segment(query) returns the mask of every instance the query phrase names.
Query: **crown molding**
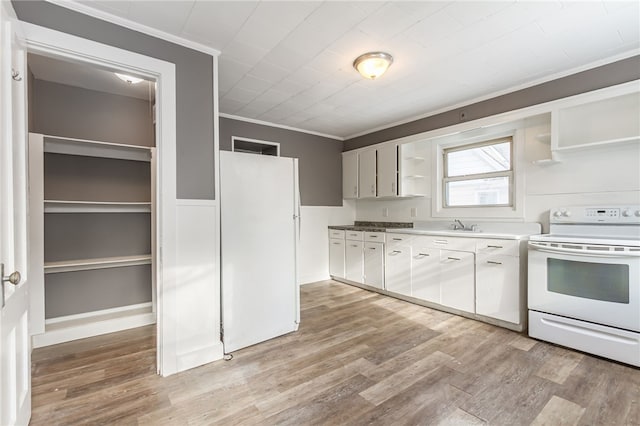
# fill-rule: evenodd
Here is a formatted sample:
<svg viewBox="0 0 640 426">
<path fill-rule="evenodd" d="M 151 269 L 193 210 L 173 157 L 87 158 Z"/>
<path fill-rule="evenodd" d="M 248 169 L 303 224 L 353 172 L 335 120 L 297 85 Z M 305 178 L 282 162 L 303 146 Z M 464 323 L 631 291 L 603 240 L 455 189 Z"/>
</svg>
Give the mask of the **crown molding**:
<svg viewBox="0 0 640 426">
<path fill-rule="evenodd" d="M 168 33 L 112 14 L 104 11 L 98 10 L 73 0 L 44 0 L 50 3 L 86 15 L 123 27 L 163 40 L 194 50 L 214 56 L 219 56 L 221 52 L 215 48 Z"/>
<path fill-rule="evenodd" d="M 298 132 L 332 139 L 339 141 L 344 141 L 345 139 L 341 137 L 333 135 L 312 131 L 293 127 L 270 122 L 249 118 L 234 115 L 223 113 L 219 113 L 220 117 L 236 120 L 261 125 L 272 127 L 279 128 L 286 130 Z"/>
</svg>

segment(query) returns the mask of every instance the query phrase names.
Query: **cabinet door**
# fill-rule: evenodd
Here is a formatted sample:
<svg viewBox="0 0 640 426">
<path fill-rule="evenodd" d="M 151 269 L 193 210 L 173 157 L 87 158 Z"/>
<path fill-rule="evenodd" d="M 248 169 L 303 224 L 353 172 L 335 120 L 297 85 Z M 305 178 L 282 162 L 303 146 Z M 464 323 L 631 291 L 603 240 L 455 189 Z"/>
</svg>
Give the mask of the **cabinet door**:
<svg viewBox="0 0 640 426">
<path fill-rule="evenodd" d="M 411 245 L 399 243 L 397 244 L 388 244 L 385 252 L 385 282 L 386 290 L 408 296 L 411 296 Z"/>
<path fill-rule="evenodd" d="M 474 259 L 474 253 L 445 250 L 440 250 L 440 257 L 441 304 L 450 307 L 473 313 L 475 310 L 475 296 L 474 291 L 475 287 L 474 272 L 475 274 Z"/>
<path fill-rule="evenodd" d="M 329 271 L 331 276 L 343 278 L 345 277 L 345 243 L 344 239 L 330 239 L 329 246 Z"/>
<path fill-rule="evenodd" d="M 359 194 L 359 198 L 369 198 L 376 197 L 376 149 L 370 149 L 372 150 L 363 151 L 358 154 L 358 159 L 359 163 L 358 170 Z"/>
<path fill-rule="evenodd" d="M 364 283 L 371 286 L 382 289 L 384 288 L 384 243 L 368 242 L 364 246 Z"/>
<path fill-rule="evenodd" d="M 478 256 L 476 268 L 476 313 L 517 324 L 520 322 L 520 295 L 519 258 L 511 256 L 497 255 L 490 256 Z"/>
<path fill-rule="evenodd" d="M 361 283 L 363 282 L 363 241 L 353 241 L 347 240 L 346 242 L 345 259 L 346 279 L 356 282 Z"/>
<path fill-rule="evenodd" d="M 411 278 L 412 296 L 416 298 L 435 303 L 440 303 L 440 284 L 439 269 L 440 263 L 439 254 L 439 250 L 435 249 L 418 247 L 414 246 L 412 253 Z"/>
<path fill-rule="evenodd" d="M 386 197 L 397 196 L 397 144 L 387 144 L 377 149 L 377 176 L 378 180 L 377 195 L 379 197 Z"/>
<path fill-rule="evenodd" d="M 358 198 L 358 154 L 354 151 L 349 153 L 344 153 L 343 156 L 342 168 L 343 172 L 343 199 L 349 199 Z"/>
</svg>

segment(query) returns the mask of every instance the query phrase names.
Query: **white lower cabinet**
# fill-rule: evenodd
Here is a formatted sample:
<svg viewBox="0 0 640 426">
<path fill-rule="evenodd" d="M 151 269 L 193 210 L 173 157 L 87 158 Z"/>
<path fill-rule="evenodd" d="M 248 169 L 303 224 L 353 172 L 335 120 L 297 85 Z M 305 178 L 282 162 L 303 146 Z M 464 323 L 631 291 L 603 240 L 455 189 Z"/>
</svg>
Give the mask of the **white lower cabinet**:
<svg viewBox="0 0 640 426">
<path fill-rule="evenodd" d="M 364 283 L 377 288 L 384 289 L 384 244 L 375 242 L 366 242 L 364 245 Z"/>
<path fill-rule="evenodd" d="M 472 313 L 475 312 L 475 253 L 446 250 L 440 250 L 440 303 L 445 306 L 461 310 Z"/>
<path fill-rule="evenodd" d="M 363 242 L 361 241 L 346 240 L 345 259 L 345 278 L 354 282 L 363 283 L 364 268 L 363 253 Z"/>
<path fill-rule="evenodd" d="M 521 314 L 520 304 L 521 300 L 519 277 L 520 258 L 504 255 L 479 255 L 476 264 L 476 313 L 482 315 L 516 324 L 520 322 Z"/>
<path fill-rule="evenodd" d="M 331 276 L 342 278 L 345 278 L 345 242 L 344 237 L 342 239 L 334 238 L 329 238 L 329 272 Z"/>
<path fill-rule="evenodd" d="M 410 239 L 408 235 L 393 237 L 391 233 L 390 238 L 387 238 L 387 243 L 385 253 L 385 284 L 386 290 L 397 293 L 402 295 L 411 296 L 411 268 L 412 260 L 411 256 L 412 250 L 409 240 Z"/>
<path fill-rule="evenodd" d="M 449 237 L 395 233 L 347 231 L 333 231 L 330 235 L 330 274 L 337 278 L 344 278 L 354 283 L 361 283 L 397 294 L 439 305 L 445 310 L 450 307 L 458 312 L 478 315 L 478 319 L 493 323 L 492 318 L 498 321 L 501 326 L 520 331 L 525 327 L 525 306 L 523 294 L 525 288 L 526 266 L 520 262 L 526 247 L 526 240 L 506 240 L 482 238 Z"/>
<path fill-rule="evenodd" d="M 440 280 L 439 271 L 440 265 L 439 250 L 418 245 L 412 247 L 412 260 L 411 275 L 412 297 L 431 302 L 440 304 Z"/>
</svg>

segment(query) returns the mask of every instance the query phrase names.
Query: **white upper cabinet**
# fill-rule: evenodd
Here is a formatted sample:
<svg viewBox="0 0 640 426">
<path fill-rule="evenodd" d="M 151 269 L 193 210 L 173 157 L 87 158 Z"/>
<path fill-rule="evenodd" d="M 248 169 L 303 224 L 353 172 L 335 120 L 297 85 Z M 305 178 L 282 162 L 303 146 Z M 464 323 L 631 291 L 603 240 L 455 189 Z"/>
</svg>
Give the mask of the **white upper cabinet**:
<svg viewBox="0 0 640 426">
<path fill-rule="evenodd" d="M 377 197 L 393 197 L 398 195 L 397 172 L 398 168 L 397 153 L 398 148 L 396 144 L 386 144 L 377 148 Z"/>
<path fill-rule="evenodd" d="M 377 193 L 376 182 L 376 150 L 373 149 L 358 152 L 359 162 L 358 174 L 359 188 L 359 198 L 371 198 L 376 197 Z"/>
<path fill-rule="evenodd" d="M 343 199 L 351 199 L 358 198 L 359 194 L 358 177 L 358 152 L 348 152 L 343 154 L 342 162 L 343 178 Z"/>
</svg>

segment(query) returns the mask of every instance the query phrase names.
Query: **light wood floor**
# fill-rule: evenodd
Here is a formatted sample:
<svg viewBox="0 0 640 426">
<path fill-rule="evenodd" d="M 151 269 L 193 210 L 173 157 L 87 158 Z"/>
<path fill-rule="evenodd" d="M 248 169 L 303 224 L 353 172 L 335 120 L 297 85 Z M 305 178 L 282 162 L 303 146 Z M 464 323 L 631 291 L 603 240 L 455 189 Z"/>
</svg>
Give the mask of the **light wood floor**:
<svg viewBox="0 0 640 426">
<path fill-rule="evenodd" d="M 422 424 L 472 425 L 485 423 L 500 425 L 607 425 L 640 424 L 640 370 L 533 340 L 508 330 L 407 303 L 338 283 L 330 281 L 302 286 L 302 324 L 298 332 L 236 352 L 232 361 L 220 361 L 166 378 L 155 376 L 155 340 L 152 326 L 35 350 L 33 354 L 33 425 L 106 424 L 192 425 L 209 424 L 234 425 L 305 425 L 312 424 L 349 425 L 374 424 L 379 425 Z"/>
</svg>

